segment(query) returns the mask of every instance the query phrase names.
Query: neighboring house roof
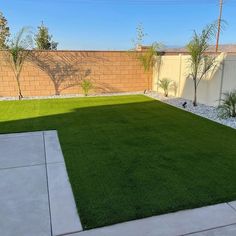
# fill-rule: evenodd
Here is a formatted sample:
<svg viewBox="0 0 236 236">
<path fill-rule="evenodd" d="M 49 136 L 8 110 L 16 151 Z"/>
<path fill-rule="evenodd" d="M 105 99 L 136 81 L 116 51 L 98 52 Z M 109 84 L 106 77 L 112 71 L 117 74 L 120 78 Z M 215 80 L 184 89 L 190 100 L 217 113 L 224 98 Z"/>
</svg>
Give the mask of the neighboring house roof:
<svg viewBox="0 0 236 236">
<path fill-rule="evenodd" d="M 236 53 L 236 44 L 221 44 L 223 45 L 219 45 L 218 52 L 235 53 Z M 162 50 L 165 53 L 171 54 L 182 53 L 187 53 L 187 51 L 186 47 L 170 48 L 167 47 Z M 138 46 L 137 49 L 139 51 L 143 51 L 147 50 L 150 46 Z M 215 46 L 213 45 L 209 48 L 208 52 L 214 53 L 215 51 Z"/>
<path fill-rule="evenodd" d="M 218 52 L 232 52 L 236 53 L 236 44 L 221 44 L 223 45 L 219 45 Z M 162 51 L 166 52 L 179 53 L 183 52 L 186 53 L 187 51 L 185 47 L 181 47 L 179 48 L 167 48 Z M 211 52 L 215 52 L 215 46 L 214 45 L 210 46 L 210 47 L 208 51 Z"/>
</svg>

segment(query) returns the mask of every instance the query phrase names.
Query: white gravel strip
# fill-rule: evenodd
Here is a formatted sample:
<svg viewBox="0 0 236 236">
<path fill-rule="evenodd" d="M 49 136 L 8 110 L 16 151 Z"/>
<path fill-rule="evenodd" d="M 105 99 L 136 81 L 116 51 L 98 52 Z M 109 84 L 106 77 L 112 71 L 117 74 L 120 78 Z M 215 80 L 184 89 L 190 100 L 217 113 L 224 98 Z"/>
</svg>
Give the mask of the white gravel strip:
<svg viewBox="0 0 236 236">
<path fill-rule="evenodd" d="M 86 96 L 85 96 L 82 94 L 70 94 L 60 95 L 42 96 L 27 96 L 22 98 L 22 100 L 28 100 L 45 99 L 53 99 L 70 98 L 87 97 L 98 97 L 113 96 L 130 95 L 134 95 L 143 94 L 143 92 L 139 91 L 141 92 L 129 92 L 111 93 L 93 94 Z M 0 101 L 6 101 L 19 100 L 18 97 L 0 97 Z"/>
<path fill-rule="evenodd" d="M 181 109 L 193 113 L 211 120 L 230 127 L 236 129 L 236 118 L 231 118 L 223 119 L 218 117 L 218 115 L 217 108 L 213 106 L 209 106 L 202 104 L 198 104 L 197 108 L 193 106 L 192 101 L 185 99 L 181 98 L 173 97 L 170 96 L 166 98 L 162 94 L 154 92 L 151 92 L 145 95 L 155 99 L 159 100 L 163 102 L 171 105 Z M 185 102 L 187 102 L 186 108 L 183 108 L 182 104 Z"/>
</svg>

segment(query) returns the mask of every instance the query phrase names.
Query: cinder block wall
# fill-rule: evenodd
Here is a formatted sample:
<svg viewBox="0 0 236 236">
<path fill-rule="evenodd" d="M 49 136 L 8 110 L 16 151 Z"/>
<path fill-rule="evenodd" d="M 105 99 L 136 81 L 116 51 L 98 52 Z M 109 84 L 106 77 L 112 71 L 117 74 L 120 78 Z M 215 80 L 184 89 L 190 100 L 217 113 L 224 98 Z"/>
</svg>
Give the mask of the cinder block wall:
<svg viewBox="0 0 236 236">
<path fill-rule="evenodd" d="M 82 92 L 80 85 L 82 79 L 85 78 L 92 80 L 93 86 L 91 93 L 95 93 L 126 92 L 142 91 L 152 88 L 152 72 L 144 72 L 142 66 L 137 58 L 137 52 L 117 51 L 35 51 L 31 53 L 23 67 L 20 79 L 21 83 L 22 92 L 24 96 L 45 96 L 59 94 L 77 94 Z M 18 96 L 17 86 L 12 69 L 6 57 L 6 52 L 0 51 L 0 96 Z"/>
</svg>

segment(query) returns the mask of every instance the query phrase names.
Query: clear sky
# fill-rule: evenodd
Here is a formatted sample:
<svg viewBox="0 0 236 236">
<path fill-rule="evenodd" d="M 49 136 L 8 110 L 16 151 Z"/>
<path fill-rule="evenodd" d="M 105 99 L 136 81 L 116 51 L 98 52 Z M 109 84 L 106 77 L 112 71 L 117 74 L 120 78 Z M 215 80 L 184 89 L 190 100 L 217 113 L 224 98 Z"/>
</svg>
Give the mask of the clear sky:
<svg viewBox="0 0 236 236">
<path fill-rule="evenodd" d="M 148 35 L 145 40 L 146 44 L 157 41 L 169 46 L 183 46 L 190 39 L 193 29 L 200 30 L 203 26 L 216 20 L 218 16 L 218 0 L 0 0 L 0 9 L 8 20 L 12 32 L 15 33 L 23 26 L 31 26 L 36 30 L 37 26 L 43 21 L 53 35 L 55 41 L 59 42 L 59 49 L 95 49 L 99 50 L 128 49 L 132 47 L 132 39 L 135 38 L 137 23 L 142 23 Z M 228 43 L 236 43 L 236 0 L 224 0 L 223 18 L 227 21 L 228 25 L 222 35 L 220 42 L 225 44 Z"/>
</svg>

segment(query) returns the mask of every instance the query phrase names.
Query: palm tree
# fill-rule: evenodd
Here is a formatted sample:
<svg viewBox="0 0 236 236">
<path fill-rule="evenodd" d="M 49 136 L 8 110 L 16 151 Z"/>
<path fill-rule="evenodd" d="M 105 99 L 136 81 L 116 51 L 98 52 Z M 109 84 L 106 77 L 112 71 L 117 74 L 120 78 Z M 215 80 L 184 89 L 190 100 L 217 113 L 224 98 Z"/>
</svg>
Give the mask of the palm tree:
<svg viewBox="0 0 236 236">
<path fill-rule="evenodd" d="M 212 25 L 207 25 L 202 31 L 200 34 L 197 34 L 195 30 L 191 41 L 189 42 L 187 46 L 187 50 L 190 55 L 190 67 L 191 71 L 189 75 L 189 77 L 193 79 L 194 87 L 194 94 L 193 105 L 197 107 L 197 89 L 200 82 L 204 76 L 213 66 L 215 62 L 215 58 L 216 57 L 207 55 L 207 51 L 209 48 L 209 43 L 214 36 L 215 38 L 216 30 L 216 25 L 214 24 L 210 24 Z"/>
<path fill-rule="evenodd" d="M 20 75 L 25 61 L 30 51 L 29 51 L 32 47 L 32 37 L 27 28 L 23 27 L 19 32 L 16 37 L 12 40 L 8 47 L 8 50 L 6 51 L 8 60 L 10 65 L 11 65 L 17 83 L 19 100 L 23 98 L 20 82 Z"/>
<path fill-rule="evenodd" d="M 139 54 L 139 59 L 142 64 L 145 71 L 149 71 L 153 67 L 156 62 L 156 58 L 155 57 L 159 55 L 158 50 L 160 49 L 160 45 L 157 43 L 153 43 L 147 50 L 146 52 L 140 55 Z"/>
<path fill-rule="evenodd" d="M 143 53 L 139 53 L 138 58 L 141 63 L 143 67 L 145 72 L 149 72 L 154 66 L 160 58 L 160 51 L 159 53 L 161 46 L 162 48 L 161 44 L 155 43 L 153 43 L 147 50 L 147 51 Z M 148 77 L 148 90 L 150 90 L 149 79 Z"/>
</svg>

